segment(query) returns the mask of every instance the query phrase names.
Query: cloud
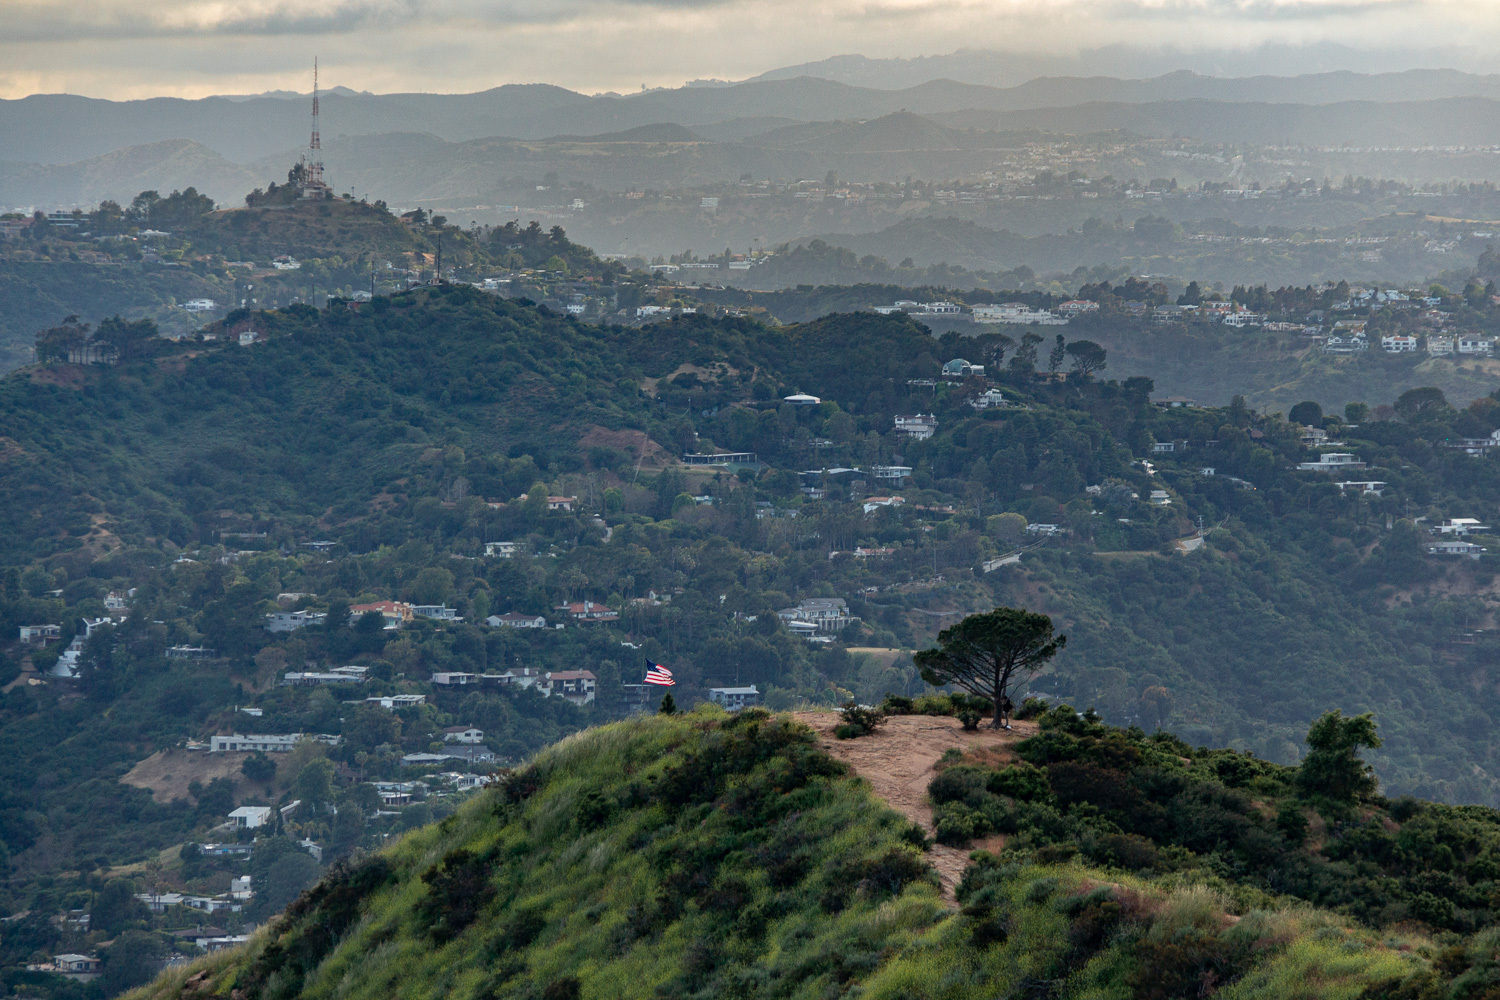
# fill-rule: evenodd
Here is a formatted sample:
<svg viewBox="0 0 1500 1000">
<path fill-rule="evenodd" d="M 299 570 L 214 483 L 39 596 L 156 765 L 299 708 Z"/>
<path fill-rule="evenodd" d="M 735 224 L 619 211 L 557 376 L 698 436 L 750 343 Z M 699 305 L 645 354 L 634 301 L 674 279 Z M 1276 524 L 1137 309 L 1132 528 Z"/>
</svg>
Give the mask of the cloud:
<svg viewBox="0 0 1500 1000">
<path fill-rule="evenodd" d="M 14 97 L 44 89 L 116 97 L 160 94 L 184 96 L 307 87 L 306 66 L 319 54 L 332 82 L 374 91 L 477 90 L 509 82 L 548 82 L 585 90 L 630 90 L 702 77 L 738 78 L 847 51 L 892 57 L 947 52 L 962 47 L 1061 55 L 1114 44 L 1156 49 L 1241 51 L 1270 43 L 1298 46 L 1333 40 L 1356 48 L 1482 50 L 1500 44 L 1500 5 L 1491 0 L 826 0 L 810 4 L 802 0 L 153 0 L 0 0 L 6 6 L 0 46 L 0 95 Z"/>
</svg>

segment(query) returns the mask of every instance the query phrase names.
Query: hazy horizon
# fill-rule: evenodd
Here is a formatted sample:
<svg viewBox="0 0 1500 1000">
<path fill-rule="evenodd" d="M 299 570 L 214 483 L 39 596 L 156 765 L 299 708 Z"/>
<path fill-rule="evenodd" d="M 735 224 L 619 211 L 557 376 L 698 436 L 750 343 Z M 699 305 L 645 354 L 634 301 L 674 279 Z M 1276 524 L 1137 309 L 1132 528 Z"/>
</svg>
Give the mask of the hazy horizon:
<svg viewBox="0 0 1500 1000">
<path fill-rule="evenodd" d="M 859 53 L 874 59 L 942 59 L 965 50 L 996 51 L 1016 65 L 1006 84 L 1045 74 L 1152 76 L 1180 68 L 1222 76 L 1443 68 L 1489 73 L 1500 32 L 1500 8 L 1475 0 L 910 0 L 871 3 L 843 0 L 810 8 L 780 0 L 737 6 L 717 0 L 577 0 L 545 4 L 530 0 L 332 0 L 293 4 L 280 0 L 172 0 L 146 8 L 113 0 L 19 0 L 0 13 L 0 98 L 60 92 L 115 100 L 162 96 L 187 98 L 309 90 L 313 56 L 320 58 L 325 85 L 376 92 L 467 93 L 511 83 L 548 83 L 587 93 L 625 93 L 705 79 L 741 80 L 787 67 Z"/>
</svg>

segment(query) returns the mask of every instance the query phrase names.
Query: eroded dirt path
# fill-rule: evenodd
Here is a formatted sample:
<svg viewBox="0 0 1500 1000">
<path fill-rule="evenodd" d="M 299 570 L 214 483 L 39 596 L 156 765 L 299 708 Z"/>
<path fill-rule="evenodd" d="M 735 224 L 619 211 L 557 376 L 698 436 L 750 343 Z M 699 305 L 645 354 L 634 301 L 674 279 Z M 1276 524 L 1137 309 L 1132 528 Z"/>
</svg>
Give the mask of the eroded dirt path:
<svg viewBox="0 0 1500 1000">
<path fill-rule="evenodd" d="M 962 731 L 959 721 L 951 717 L 893 716 L 871 736 L 841 741 L 832 735 L 840 720 L 838 713 L 798 712 L 792 715 L 824 736 L 823 748 L 869 781 L 875 794 L 931 834 L 934 828 L 926 789 L 936 773 L 935 764 L 950 747 L 972 754 L 988 762 L 998 763 L 1010 757 L 1010 745 L 1037 732 L 1034 722 L 1016 722 L 1012 731 L 996 731 L 984 728 L 972 733 Z M 936 844 L 928 855 L 940 877 L 944 897 L 951 903 L 971 851 Z M 997 837 L 994 843 L 977 843 L 975 847 L 999 847 Z"/>
</svg>

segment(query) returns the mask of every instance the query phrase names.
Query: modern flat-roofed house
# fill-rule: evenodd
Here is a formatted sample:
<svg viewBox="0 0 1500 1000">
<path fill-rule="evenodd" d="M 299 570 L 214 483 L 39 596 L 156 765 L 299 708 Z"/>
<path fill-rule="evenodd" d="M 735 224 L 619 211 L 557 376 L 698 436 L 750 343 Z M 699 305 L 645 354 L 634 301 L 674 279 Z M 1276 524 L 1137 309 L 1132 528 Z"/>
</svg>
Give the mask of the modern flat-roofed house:
<svg viewBox="0 0 1500 1000">
<path fill-rule="evenodd" d="M 1427 549 L 1428 553 L 1434 555 L 1463 556 L 1477 560 L 1487 549 L 1470 542 L 1457 540 L 1444 540 L 1431 543 Z"/>
<path fill-rule="evenodd" d="M 238 828 L 253 829 L 261 827 L 270 821 L 273 813 L 272 806 L 241 806 L 230 812 L 228 816 Z"/>
<path fill-rule="evenodd" d="M 19 640 L 21 644 L 42 646 L 51 641 L 60 640 L 61 624 L 43 624 L 41 625 L 25 625 L 19 627 Z"/>
<path fill-rule="evenodd" d="M 1366 463 L 1358 461 L 1355 455 L 1348 453 L 1323 453 L 1317 462 L 1304 462 L 1298 464 L 1298 469 L 1304 471 L 1331 472 L 1349 471 L 1366 468 Z"/>
<path fill-rule="evenodd" d="M 722 687 L 710 688 L 709 693 L 710 700 L 729 711 L 737 711 L 743 708 L 760 704 L 760 695 L 755 685 L 744 687 Z"/>
<path fill-rule="evenodd" d="M 484 731 L 472 726 L 456 726 L 444 728 L 442 737 L 444 742 L 475 745 L 482 743 L 484 739 Z"/>
<path fill-rule="evenodd" d="M 267 622 L 266 627 L 269 632 L 290 632 L 307 626 L 320 624 L 326 620 L 326 612 L 302 611 L 281 611 L 266 613 Z"/>
<path fill-rule="evenodd" d="M 398 694 L 396 695 L 372 696 L 366 698 L 366 703 L 391 711 L 419 706 L 425 703 L 426 695 L 418 694 Z"/>
<path fill-rule="evenodd" d="M 289 752 L 304 735 L 302 732 L 289 734 L 246 734 L 216 735 L 212 737 L 210 752 Z"/>
<path fill-rule="evenodd" d="M 747 452 L 726 452 L 713 454 L 699 453 L 684 453 L 681 458 L 682 464 L 690 466 L 713 466 L 758 465 L 757 453 Z"/>
<path fill-rule="evenodd" d="M 778 617 L 791 629 L 795 623 L 812 623 L 818 631 L 829 632 L 841 630 L 853 620 L 849 613 L 847 602 L 841 598 L 805 598 L 795 607 L 783 609 L 777 612 Z"/>
<path fill-rule="evenodd" d="M 485 551 L 486 557 L 513 558 L 517 551 L 518 543 L 512 541 L 486 542 Z"/>
</svg>

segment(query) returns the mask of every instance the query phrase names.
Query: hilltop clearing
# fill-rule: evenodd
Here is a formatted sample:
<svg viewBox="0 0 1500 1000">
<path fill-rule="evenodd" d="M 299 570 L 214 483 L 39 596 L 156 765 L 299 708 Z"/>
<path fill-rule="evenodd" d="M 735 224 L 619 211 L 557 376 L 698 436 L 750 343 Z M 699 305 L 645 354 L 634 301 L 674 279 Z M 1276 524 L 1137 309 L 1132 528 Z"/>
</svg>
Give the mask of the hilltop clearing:
<svg viewBox="0 0 1500 1000">
<path fill-rule="evenodd" d="M 793 712 L 794 719 L 812 728 L 822 738 L 821 749 L 853 768 L 857 775 L 869 782 L 874 795 L 931 834 L 935 831 L 928 786 L 936 776 L 938 761 L 950 750 L 990 761 L 1009 760 L 1012 745 L 1037 732 L 1035 722 L 1017 722 L 1011 732 L 984 728 L 966 732 L 957 719 L 946 716 L 898 716 L 887 719 L 883 725 L 865 738 L 838 740 L 832 733 L 842 718 L 835 712 Z M 929 858 L 940 878 L 945 899 L 951 901 L 968 861 L 968 851 L 937 843 L 930 849 Z M 998 849 L 1003 846 L 1003 838 L 997 837 L 981 846 Z"/>
</svg>

